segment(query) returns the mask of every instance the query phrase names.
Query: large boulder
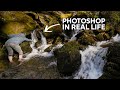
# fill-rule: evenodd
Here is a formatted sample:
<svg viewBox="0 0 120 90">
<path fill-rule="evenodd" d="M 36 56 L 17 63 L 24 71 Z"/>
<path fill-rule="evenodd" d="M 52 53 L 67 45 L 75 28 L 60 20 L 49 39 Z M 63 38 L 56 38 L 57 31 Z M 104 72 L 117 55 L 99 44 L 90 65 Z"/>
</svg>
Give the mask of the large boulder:
<svg viewBox="0 0 120 90">
<path fill-rule="evenodd" d="M 1 27 L 0 28 L 1 28 L 1 32 L 2 32 L 8 35 L 11 34 L 17 34 L 23 32 L 27 34 L 29 34 L 31 30 L 32 30 L 36 27 L 37 23 L 29 16 L 23 12 L 21 11 L 1 11 L 0 14 L 0 22 L 3 22 Z"/>
<path fill-rule="evenodd" d="M 114 43 L 110 45 L 109 46 L 109 47 L 106 60 L 107 60 L 107 62 L 105 66 L 104 67 L 104 71 L 103 69 L 104 72 L 102 76 L 101 75 L 100 79 L 120 79 L 120 43 Z"/>
<path fill-rule="evenodd" d="M 57 67 L 60 73 L 64 75 L 67 75 L 68 76 L 73 74 L 79 67 L 81 63 L 81 56 L 79 52 L 79 46 L 78 42 L 74 41 L 72 41 L 67 43 L 63 46 L 63 47 L 55 51 L 54 53 L 57 59 Z"/>
</svg>

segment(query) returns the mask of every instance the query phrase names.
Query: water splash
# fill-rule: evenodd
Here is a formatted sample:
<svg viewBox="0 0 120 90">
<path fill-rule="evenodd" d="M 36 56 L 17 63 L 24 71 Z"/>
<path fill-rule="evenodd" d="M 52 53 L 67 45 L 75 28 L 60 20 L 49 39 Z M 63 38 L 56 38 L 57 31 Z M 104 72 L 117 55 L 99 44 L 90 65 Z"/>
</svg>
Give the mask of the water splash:
<svg viewBox="0 0 120 90">
<path fill-rule="evenodd" d="M 35 30 L 31 33 L 31 35 L 32 41 L 30 45 L 30 46 L 32 50 L 32 52 L 28 54 L 25 54 L 26 57 L 22 59 L 27 60 L 28 60 L 33 57 L 40 57 L 38 56 L 46 57 L 50 57 L 54 56 L 53 51 L 58 48 L 60 48 L 64 45 L 60 43 L 58 45 L 54 46 L 50 52 L 45 52 L 44 50 L 53 44 L 47 44 L 47 40 L 46 39 L 42 33 L 43 32 L 39 32 L 41 37 L 41 45 L 40 46 L 36 48 L 35 45 L 37 41 L 38 43 L 38 38 L 37 38 Z"/>
<path fill-rule="evenodd" d="M 111 41 L 115 42 L 119 42 L 120 40 L 120 35 L 118 33 L 116 36 L 112 37 Z"/>
<path fill-rule="evenodd" d="M 51 46 L 51 44 L 47 44 L 47 40 L 46 39 L 43 35 L 42 32 L 39 32 L 41 36 L 41 45 L 37 48 L 39 49 L 39 53 L 41 53 L 42 54 L 46 48 L 49 48 L 47 47 Z"/>
<path fill-rule="evenodd" d="M 68 41 L 72 41 L 77 39 L 76 36 L 78 33 L 82 32 L 82 30 L 74 30 L 73 34 L 70 40 Z"/>
</svg>

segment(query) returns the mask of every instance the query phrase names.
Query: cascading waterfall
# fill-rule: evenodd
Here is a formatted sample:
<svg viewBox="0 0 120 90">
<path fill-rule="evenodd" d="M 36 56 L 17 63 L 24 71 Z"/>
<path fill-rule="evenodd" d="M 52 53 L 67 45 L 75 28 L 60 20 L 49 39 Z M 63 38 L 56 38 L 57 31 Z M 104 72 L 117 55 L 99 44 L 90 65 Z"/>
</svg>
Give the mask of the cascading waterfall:
<svg viewBox="0 0 120 90">
<path fill-rule="evenodd" d="M 43 51 L 51 45 L 52 44 L 47 44 L 47 40 L 46 39 L 41 32 L 39 32 L 41 36 L 41 46 L 38 47 L 39 51 L 39 53 L 45 52 Z"/>
<path fill-rule="evenodd" d="M 32 50 L 32 52 L 28 54 L 27 53 L 25 58 L 22 59 L 27 60 L 28 60 L 34 56 L 38 55 L 38 50 L 39 49 L 35 48 L 35 43 L 38 41 L 35 30 L 34 30 L 32 34 L 31 32 L 31 37 L 32 41 L 30 45 L 30 46 Z"/>
<path fill-rule="evenodd" d="M 28 60 L 33 57 L 37 56 L 37 57 L 41 56 L 45 57 L 49 57 L 54 56 L 53 51 L 58 48 L 60 48 L 64 45 L 60 43 L 58 45 L 54 46 L 50 52 L 45 52 L 44 50 L 50 46 L 51 46 L 51 44 L 47 44 L 47 40 L 46 39 L 42 33 L 43 32 L 39 32 L 41 36 L 41 45 L 40 46 L 36 48 L 35 45 L 38 40 L 38 38 L 37 38 L 35 30 L 31 33 L 31 35 L 32 41 L 30 45 L 31 49 L 32 47 L 32 52 L 28 54 L 27 53 L 25 58 L 22 59 L 27 60 Z"/>
<path fill-rule="evenodd" d="M 81 57 L 81 63 L 82 61 L 80 68 L 76 74 L 75 75 L 74 79 L 82 79 L 80 78 L 85 79 L 95 79 L 99 78 L 102 74 L 103 68 L 105 64 L 105 58 L 107 51 L 108 48 L 103 48 L 99 46 L 102 45 L 104 43 L 106 43 L 106 41 L 101 41 L 103 42 L 98 42 L 96 46 L 87 46 L 89 47 L 84 50 L 85 51 L 80 51 Z"/>
<path fill-rule="evenodd" d="M 106 62 L 105 60 L 108 48 L 109 47 L 103 48 L 99 45 L 110 43 L 113 42 L 119 42 L 120 40 L 120 36 L 118 34 L 114 37 L 111 37 L 113 38 L 109 41 L 105 41 L 97 42 L 97 45 L 95 46 L 88 46 L 88 48 L 87 48 L 83 51 L 80 50 L 81 58 L 81 62 L 82 62 L 80 67 L 78 71 L 75 73 L 74 78 L 75 79 L 98 79 L 103 73 L 103 68 Z"/>
<path fill-rule="evenodd" d="M 32 48 L 32 52 L 35 53 L 39 52 L 38 51 L 35 47 L 35 44 L 38 40 L 38 38 L 37 38 L 35 30 L 34 30 L 32 34 L 31 32 L 32 43 L 31 41 L 30 47 Z"/>
</svg>

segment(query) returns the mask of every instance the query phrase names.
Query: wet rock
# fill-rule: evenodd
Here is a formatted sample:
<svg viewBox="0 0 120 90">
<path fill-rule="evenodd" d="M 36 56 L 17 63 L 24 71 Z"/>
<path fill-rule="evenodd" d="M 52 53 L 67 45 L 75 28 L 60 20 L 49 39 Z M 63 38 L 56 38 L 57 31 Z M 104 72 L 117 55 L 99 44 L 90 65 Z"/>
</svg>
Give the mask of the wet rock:
<svg viewBox="0 0 120 90">
<path fill-rule="evenodd" d="M 54 58 L 43 58 L 37 57 L 39 58 L 35 57 L 37 58 L 32 58 L 32 59 L 26 62 L 25 62 L 21 65 L 17 67 L 13 67 L 6 70 L 0 74 L 0 79 L 59 79 L 61 78 L 59 73 L 55 65 L 53 68 L 53 66 L 49 66 L 49 65 L 52 61 L 56 61 L 55 60 Z"/>
<path fill-rule="evenodd" d="M 101 32 L 103 33 L 98 33 L 100 34 L 96 35 L 97 40 L 100 41 L 109 40 L 110 38 L 109 34 L 108 34 L 104 32 Z"/>
<path fill-rule="evenodd" d="M 22 44 L 20 45 L 24 53 L 30 53 L 32 50 L 30 46 L 30 42 L 22 42 L 24 43 L 20 43 Z"/>
<path fill-rule="evenodd" d="M 4 23 L 1 28 L 1 31 L 6 34 L 8 35 L 11 34 L 17 34 L 23 32 L 27 34 L 31 32 L 30 31 L 34 29 L 36 27 L 37 23 L 29 16 L 23 12 L 21 11 L 1 11 L 0 14 L 1 18 L 0 16 L 1 23 L 2 21 Z"/>
<path fill-rule="evenodd" d="M 79 52 L 79 46 L 78 42 L 74 41 L 72 41 L 67 43 L 63 46 L 63 47 L 55 51 L 54 53 L 57 59 L 57 67 L 60 73 L 64 75 L 67 75 L 68 76 L 73 74 L 79 67 L 81 63 L 81 56 Z"/>
<path fill-rule="evenodd" d="M 120 48 L 119 50 L 120 46 L 120 43 L 114 43 L 110 45 L 108 50 L 107 57 L 107 62 L 105 66 L 104 67 L 104 72 L 102 76 L 101 75 L 100 79 L 120 79 Z"/>
<path fill-rule="evenodd" d="M 95 44 L 95 37 L 91 34 L 83 33 L 83 35 L 79 37 L 78 41 L 80 44 L 87 45 L 91 45 Z"/>
</svg>

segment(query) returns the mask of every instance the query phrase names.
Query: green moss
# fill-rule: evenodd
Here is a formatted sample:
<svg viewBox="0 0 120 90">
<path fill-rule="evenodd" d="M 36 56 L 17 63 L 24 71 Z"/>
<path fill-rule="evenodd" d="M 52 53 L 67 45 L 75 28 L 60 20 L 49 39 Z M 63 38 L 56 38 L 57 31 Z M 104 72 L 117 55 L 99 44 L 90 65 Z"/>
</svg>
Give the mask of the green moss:
<svg viewBox="0 0 120 90">
<path fill-rule="evenodd" d="M 22 32 L 25 31 L 25 27 L 24 24 L 23 24 L 16 22 L 9 22 L 11 23 L 6 23 L 6 25 L 4 25 L 2 29 L 3 33 L 8 34 L 6 35 L 13 34 L 17 34 Z"/>
<path fill-rule="evenodd" d="M 89 11 L 77 11 L 77 15 L 75 16 L 80 17 L 91 17 L 92 15 L 93 14 Z"/>
<path fill-rule="evenodd" d="M 7 69 L 8 67 L 8 61 L 7 56 L 7 52 L 5 48 L 0 48 L 0 73 Z"/>
<path fill-rule="evenodd" d="M 109 23 L 104 24 L 106 25 L 105 31 L 109 31 L 111 27 L 111 24 Z"/>
<path fill-rule="evenodd" d="M 109 34 L 105 33 L 103 35 L 105 40 L 109 40 L 110 38 Z"/>
<path fill-rule="evenodd" d="M 60 73 L 64 75 L 72 75 L 72 73 L 73 73 L 77 70 L 81 63 L 80 59 L 82 58 L 80 58 L 81 56 L 79 52 L 79 47 L 80 47 L 78 43 L 79 42 L 74 41 L 70 41 L 72 42 L 69 42 L 65 44 L 64 45 L 63 47 L 55 51 L 54 50 L 54 54 L 57 59 L 57 67 Z"/>
<path fill-rule="evenodd" d="M 24 53 L 27 53 L 32 51 L 32 50 L 30 46 L 30 42 L 24 42 L 20 45 Z"/>
<path fill-rule="evenodd" d="M 118 11 L 112 11 L 110 15 L 111 20 L 112 20 L 117 23 L 120 22 L 120 12 Z"/>
<path fill-rule="evenodd" d="M 103 41 L 104 39 L 103 34 L 99 33 L 100 34 L 96 35 L 96 37 L 99 41 Z"/>
<path fill-rule="evenodd" d="M 69 18 L 73 15 L 70 13 L 66 14 L 61 14 L 60 18 L 61 16 L 61 19 L 65 18 Z"/>
<path fill-rule="evenodd" d="M 95 40 L 93 36 L 90 34 L 85 33 L 81 36 L 80 37 L 78 40 L 79 43 L 85 45 L 91 45 L 95 44 Z"/>
<path fill-rule="evenodd" d="M 3 60 L 0 60 L 0 73 L 6 70 L 7 68 L 8 70 L 8 63 Z"/>
<path fill-rule="evenodd" d="M 18 34 L 22 32 L 26 33 L 27 35 L 29 31 L 30 34 L 31 30 L 32 30 L 36 27 L 34 26 L 30 26 L 30 24 L 26 23 L 26 24 L 19 22 L 8 22 L 10 23 L 6 23 L 2 28 L 2 32 L 8 35 L 11 34 Z"/>
<path fill-rule="evenodd" d="M 3 48 L 2 46 L 0 49 L 0 59 L 4 60 L 5 59 L 7 58 L 7 51 L 5 47 Z"/>
<path fill-rule="evenodd" d="M 114 36 L 115 34 L 115 30 L 111 29 L 110 29 L 108 33 L 110 37 Z"/>
<path fill-rule="evenodd" d="M 110 79 L 108 78 L 113 79 L 119 79 L 120 77 L 120 48 L 119 50 L 120 46 L 120 43 L 114 43 L 110 45 L 108 51 L 106 61 L 107 59 L 107 62 L 105 66 L 104 67 L 104 73 L 101 77 L 101 78 Z"/>
<path fill-rule="evenodd" d="M 4 11 L 0 13 L 2 20 L 4 23 L 4 24 L 1 28 L 2 32 L 8 35 L 9 34 L 17 34 L 23 32 L 27 33 L 27 34 L 36 27 L 37 24 L 36 23 L 33 19 L 23 12 L 21 11 Z"/>
</svg>

